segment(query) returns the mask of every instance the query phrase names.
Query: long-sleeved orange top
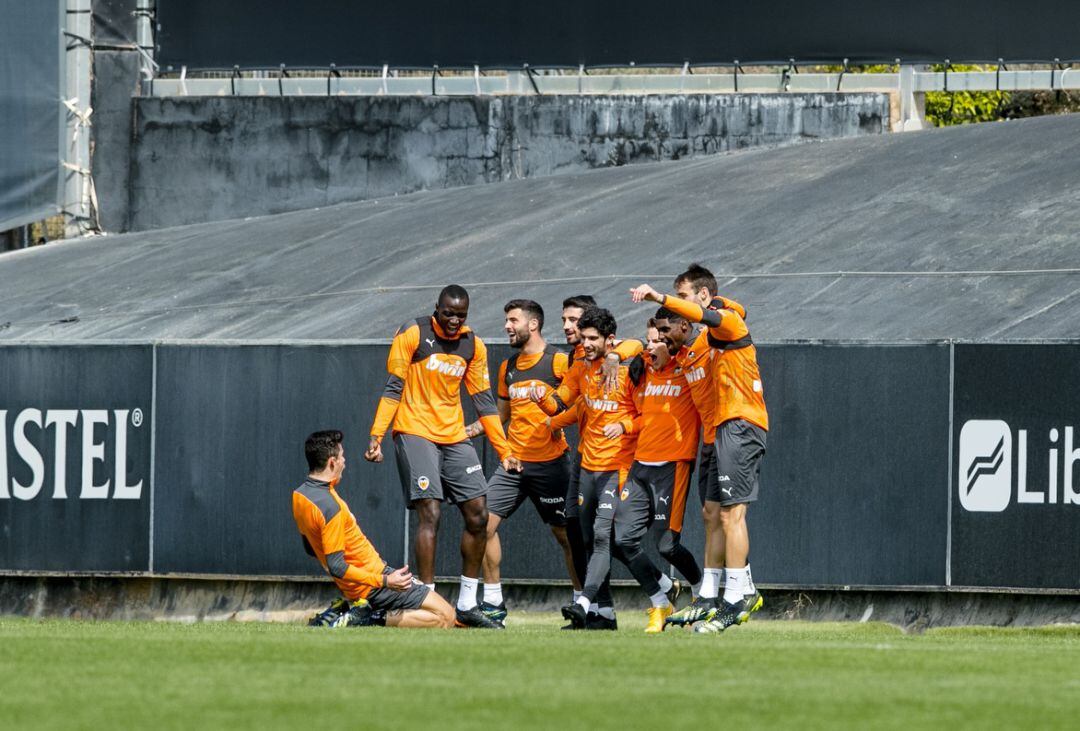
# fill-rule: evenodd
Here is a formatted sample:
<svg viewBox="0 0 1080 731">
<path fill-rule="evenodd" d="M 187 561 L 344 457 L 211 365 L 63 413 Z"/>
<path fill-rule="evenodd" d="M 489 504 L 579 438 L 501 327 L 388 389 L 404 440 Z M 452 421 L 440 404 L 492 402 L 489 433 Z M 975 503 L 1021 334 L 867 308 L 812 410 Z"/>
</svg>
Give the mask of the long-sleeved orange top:
<svg viewBox="0 0 1080 731">
<path fill-rule="evenodd" d="M 712 361 L 712 376 L 716 393 L 713 423 L 715 427 L 732 419 L 741 418 L 768 431 L 768 418 L 763 395 L 763 387 L 756 357 L 756 350 L 743 317 L 734 308 L 703 309 L 699 305 L 665 294 L 662 305 L 694 322 L 702 322 L 707 328 L 707 341 L 714 354 Z"/>
<path fill-rule="evenodd" d="M 712 371 L 712 361 L 716 352 L 709 346 L 707 328 L 702 328 L 692 342 L 684 345 L 675 356 L 676 363 L 686 377 L 694 404 L 699 414 L 702 427 L 702 439 L 707 443 L 713 443 L 715 433 L 714 420 L 716 393 Z M 710 305 L 710 309 L 732 309 L 746 320 L 746 310 L 740 303 L 721 297 L 715 297 Z"/>
<path fill-rule="evenodd" d="M 293 516 L 304 542 L 306 550 L 319 560 L 346 598 L 353 600 L 368 596 L 372 589 L 383 586 L 383 577 L 386 564 L 360 529 L 352 513 L 331 484 L 310 478 L 292 493 Z"/>
<path fill-rule="evenodd" d="M 565 428 L 574 424 L 578 425 L 580 430 L 583 425 L 585 415 L 579 404 L 575 404 L 552 418 L 551 429 Z M 644 348 L 642 341 L 635 339 L 626 339 L 616 343 L 614 351 L 619 357 L 620 362 L 628 362 L 643 352 Z M 569 367 L 564 379 L 569 377 L 576 378 L 580 377 L 580 373 L 586 368 L 587 363 L 584 358 L 584 346 L 578 343 L 569 359 Z M 579 441 L 578 451 L 581 452 L 581 446 Z"/>
<path fill-rule="evenodd" d="M 511 452 L 491 393 L 486 348 L 482 340 L 465 325 L 453 338 L 444 333 L 432 316 L 428 316 L 406 323 L 399 329 L 392 342 L 387 362 L 389 376 L 370 433 L 380 440 L 391 426 L 395 432 L 422 437 L 438 444 L 455 444 L 467 440 L 461 403 L 460 388 L 463 381 L 477 411 L 486 434 L 501 459 L 510 456 Z"/>
<path fill-rule="evenodd" d="M 571 368 L 558 389 L 546 391 L 539 405 L 546 414 L 554 415 L 576 404 L 580 405 L 582 421 L 579 443 L 582 468 L 595 472 L 616 471 L 629 468 L 633 461 L 636 442 L 635 420 L 638 414 L 635 398 L 636 385 L 630 373 L 631 362 L 621 362 L 618 368 L 618 387 L 613 391 L 605 393 L 601 359 L 593 362 L 584 361 L 584 368 Z M 623 425 L 624 435 L 610 440 L 604 433 L 604 426 L 617 423 Z M 636 359 L 638 369 L 643 367 L 640 359 Z"/>
<path fill-rule="evenodd" d="M 541 353 L 529 354 L 518 353 L 500 364 L 497 389 L 499 398 L 508 401 L 510 405 L 510 419 L 508 423 L 507 434 L 511 450 L 525 462 L 544 462 L 556 459 L 567 451 L 568 445 L 561 432 L 549 426 L 547 415 L 529 397 L 530 386 L 544 383 L 551 389 L 557 388 L 562 382 L 568 367 L 568 355 L 549 345 Z"/>
<path fill-rule="evenodd" d="M 674 360 L 670 360 L 663 369 L 655 370 L 647 356 L 645 360 L 647 365 L 635 393 L 639 411 L 637 422 L 638 437 L 634 460 L 648 463 L 695 460 L 699 444 L 700 420 L 685 375 Z"/>
</svg>

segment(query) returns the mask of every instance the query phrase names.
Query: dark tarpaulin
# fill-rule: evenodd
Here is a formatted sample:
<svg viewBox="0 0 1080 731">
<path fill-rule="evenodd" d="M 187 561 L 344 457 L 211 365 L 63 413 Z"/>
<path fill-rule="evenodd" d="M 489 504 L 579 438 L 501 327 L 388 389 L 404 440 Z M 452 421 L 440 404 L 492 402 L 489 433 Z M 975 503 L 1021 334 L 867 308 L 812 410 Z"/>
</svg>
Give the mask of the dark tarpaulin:
<svg viewBox="0 0 1080 731">
<path fill-rule="evenodd" d="M 577 66 L 610 66 L 697 63 L 816 61 L 921 61 L 1073 59 L 1080 55 L 1074 29 L 1080 26 L 1080 5 L 1062 0 L 990 0 L 977 4 L 916 0 L 905 3 L 843 0 L 826 3 L 785 2 L 739 2 L 735 0 L 678 0 L 660 5 L 642 0 L 627 0 L 614 6 L 608 3 L 555 0 L 541 5 L 484 0 L 467 3 L 446 3 L 433 0 L 403 0 L 393 4 L 347 0 L 182 0 L 158 0 L 160 62 L 163 66 L 220 67 L 337 66 L 466 67 Z"/>
<path fill-rule="evenodd" d="M 94 41 L 96 46 L 126 46 L 136 43 L 137 31 L 137 0 L 93 0 L 92 6 L 93 28 Z M 150 5 L 147 0 L 143 5 Z"/>
<path fill-rule="evenodd" d="M 27 2 L 23 0 L 0 0 L 0 232 L 55 214 L 61 200 L 61 94 L 63 71 L 61 60 L 61 34 L 62 2 L 46 0 Z"/>
</svg>

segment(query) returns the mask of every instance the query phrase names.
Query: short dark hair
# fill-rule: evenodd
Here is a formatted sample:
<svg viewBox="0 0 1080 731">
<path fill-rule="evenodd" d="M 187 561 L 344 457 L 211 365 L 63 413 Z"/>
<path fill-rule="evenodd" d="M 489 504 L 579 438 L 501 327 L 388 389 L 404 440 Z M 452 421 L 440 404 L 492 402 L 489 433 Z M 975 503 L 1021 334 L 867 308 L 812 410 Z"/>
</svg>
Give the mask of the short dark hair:
<svg viewBox="0 0 1080 731">
<path fill-rule="evenodd" d="M 656 322 L 656 317 L 650 317 L 646 323 L 646 329 L 655 328 L 657 327 Z"/>
<path fill-rule="evenodd" d="M 615 319 L 611 312 L 606 309 L 592 306 L 585 309 L 577 324 L 580 332 L 588 328 L 596 329 L 602 337 L 606 338 L 612 335 L 616 334 L 617 324 Z"/>
<path fill-rule="evenodd" d="M 659 307 L 655 313 L 651 321 L 654 322 L 657 320 L 668 320 L 672 322 L 687 321 L 687 318 L 676 312 L 665 307 Z"/>
<path fill-rule="evenodd" d="M 452 284 L 443 288 L 440 293 L 437 302 L 440 303 L 446 300 L 460 300 L 469 301 L 469 296 L 467 292 L 462 286 L 456 284 Z"/>
<path fill-rule="evenodd" d="M 540 304 L 532 300 L 524 299 L 515 299 L 508 302 L 504 307 L 504 313 L 508 313 L 514 309 L 521 309 L 528 319 L 536 319 L 538 322 L 538 331 L 543 329 L 544 321 L 544 311 Z"/>
<path fill-rule="evenodd" d="M 315 432 L 308 436 L 305 442 L 305 454 L 310 472 L 322 471 L 327 465 L 329 458 L 337 455 L 343 441 L 343 432 L 339 430 L 325 430 Z"/>
<path fill-rule="evenodd" d="M 711 296 L 715 297 L 718 291 L 717 284 L 715 277 L 711 271 L 699 263 L 692 263 L 684 272 L 676 277 L 674 281 L 676 288 L 680 282 L 688 282 L 696 291 L 703 287 L 707 289 Z"/>
<path fill-rule="evenodd" d="M 596 306 L 596 301 L 592 295 L 577 295 L 566 298 L 562 304 L 563 309 L 572 307 L 576 308 L 585 309 Z"/>
</svg>

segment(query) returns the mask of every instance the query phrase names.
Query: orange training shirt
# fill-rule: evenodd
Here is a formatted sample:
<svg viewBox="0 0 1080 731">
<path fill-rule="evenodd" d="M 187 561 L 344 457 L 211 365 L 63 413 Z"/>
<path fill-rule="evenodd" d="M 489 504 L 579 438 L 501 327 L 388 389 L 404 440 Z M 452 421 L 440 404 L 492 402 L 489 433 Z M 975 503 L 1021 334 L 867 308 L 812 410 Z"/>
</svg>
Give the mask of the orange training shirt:
<svg viewBox="0 0 1080 731">
<path fill-rule="evenodd" d="M 763 395 L 763 387 L 756 357 L 756 351 L 744 320 L 734 309 L 703 309 L 699 305 L 671 296 L 664 296 L 663 306 L 695 322 L 706 324 L 710 347 L 715 351 L 712 363 L 712 373 L 716 394 L 716 408 L 712 421 L 716 427 L 729 420 L 741 418 L 768 431 L 768 418 Z"/>
<path fill-rule="evenodd" d="M 556 351 L 549 345 L 545 350 L 535 354 L 519 354 L 500 363 L 497 388 L 499 398 L 510 402 L 510 418 L 507 428 L 507 436 L 513 453 L 528 462 L 545 462 L 559 458 L 568 450 L 568 444 L 560 432 L 554 432 L 548 425 L 548 417 L 535 402 L 529 399 L 528 393 L 531 386 L 541 384 L 557 389 L 567 371 L 569 358 L 565 352 Z M 512 360 L 514 368 L 508 372 Z"/>
<path fill-rule="evenodd" d="M 614 471 L 628 468 L 633 462 L 636 442 L 635 421 L 638 414 L 635 398 L 636 386 L 631 379 L 628 364 L 619 364 L 618 387 L 614 392 L 604 394 L 601 358 L 577 370 L 572 367 L 555 393 L 548 390 L 540 405 L 545 413 L 553 415 L 563 408 L 580 403 L 583 423 L 581 429 L 579 444 L 582 468 L 595 472 Z M 625 433 L 617 439 L 610 439 L 603 434 L 604 425 L 621 423 Z"/>
<path fill-rule="evenodd" d="M 485 344 L 465 325 L 455 337 L 446 336 L 433 317 L 425 317 L 405 324 L 399 329 L 392 342 L 387 361 L 388 380 L 370 434 L 381 439 L 391 425 L 395 432 L 419 436 L 437 444 L 454 444 L 467 440 L 460 398 L 462 380 L 473 401 L 486 434 L 501 458 L 511 454 L 491 393 Z"/>
<path fill-rule="evenodd" d="M 359 527 L 352 513 L 331 484 L 309 478 L 292 493 L 293 516 L 300 533 L 315 556 L 332 577 L 344 596 L 352 601 L 369 595 L 372 589 L 383 586 L 383 576 L 386 564 Z"/>
<path fill-rule="evenodd" d="M 646 367 L 641 383 L 635 391 L 639 412 L 638 423 L 638 437 L 634 459 L 641 462 L 685 461 L 696 459 L 700 434 L 700 419 L 692 397 L 690 388 L 680 366 L 672 359 L 659 371 L 654 370 L 651 364 Z"/>
</svg>

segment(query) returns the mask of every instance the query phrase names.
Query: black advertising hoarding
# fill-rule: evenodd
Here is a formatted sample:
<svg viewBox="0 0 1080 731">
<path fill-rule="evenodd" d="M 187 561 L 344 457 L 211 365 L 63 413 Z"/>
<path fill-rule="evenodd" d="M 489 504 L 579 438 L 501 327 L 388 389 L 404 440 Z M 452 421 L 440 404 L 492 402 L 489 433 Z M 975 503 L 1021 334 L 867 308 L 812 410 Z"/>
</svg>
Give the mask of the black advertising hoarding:
<svg viewBox="0 0 1080 731">
<path fill-rule="evenodd" d="M 291 512 L 291 493 L 308 474 L 302 444 L 312 431 L 335 428 L 345 432 L 347 465 L 339 490 L 367 536 L 387 561 L 399 562 L 403 554 L 404 510 L 392 456 L 379 466 L 362 460 L 378 398 L 385 382 L 386 347 L 352 345 L 302 346 L 242 346 L 162 345 L 157 347 L 159 420 L 157 426 L 154 572 L 259 575 L 321 574 L 320 566 L 304 552 Z"/>
<path fill-rule="evenodd" d="M 340 428 L 346 432 L 348 467 L 340 491 L 383 557 L 396 564 L 408 559 L 404 503 L 393 458 L 374 466 L 360 457 L 385 378 L 386 345 L 13 345 L 0 348 L 0 571 L 274 576 L 321 575 L 320 567 L 303 552 L 291 515 L 290 493 L 306 472 L 301 442 L 313 429 Z M 1025 590 L 1077 591 L 1080 583 L 1080 345 L 860 345 L 780 344 L 759 348 L 771 424 L 760 498 L 750 511 L 751 561 L 759 582 L 804 587 L 1003 587 Z M 528 503 L 502 528 L 505 579 L 560 581 L 566 577 L 559 549 Z M 453 506 L 446 506 L 437 561 L 438 575 L 455 577 L 460 570 L 460 521 Z M 703 535 L 694 479 L 683 540 L 699 556 Z M 489 475 L 496 460 L 485 438 L 473 440 Z M 510 350 L 497 343 L 490 348 L 491 371 Z"/>
<path fill-rule="evenodd" d="M 0 349 L 0 569 L 54 572 L 146 572 L 149 567 L 149 521 L 151 501 L 152 355 L 151 346 L 13 346 Z"/>
<path fill-rule="evenodd" d="M 955 389 L 953 435 L 955 453 L 952 498 L 951 578 L 953 586 L 1012 587 L 1080 590 L 1080 345 L 957 345 L 955 351 Z"/>
<path fill-rule="evenodd" d="M 943 586 L 947 530 L 948 420 L 948 345 L 883 346 L 831 346 L 809 345 L 761 346 L 759 356 L 770 420 L 767 448 L 762 467 L 760 499 L 748 512 L 753 572 L 761 582 L 801 585 Z"/>
<path fill-rule="evenodd" d="M 1077 59 L 1080 54 L 1075 28 L 1080 27 L 1080 5 L 1062 0 L 986 0 L 978 4 L 916 0 L 904 3 L 878 1 L 810 3 L 787 0 L 767 3 L 730 0 L 677 0 L 659 6 L 644 0 L 609 3 L 556 0 L 541 5 L 484 0 L 461 3 L 414 0 L 385 3 L 356 0 L 158 0 L 158 61 L 164 66 L 202 68 L 327 66 L 465 67 L 519 68 L 523 66 L 611 66 L 673 64 L 757 63 L 797 61 L 914 62 Z"/>
</svg>

